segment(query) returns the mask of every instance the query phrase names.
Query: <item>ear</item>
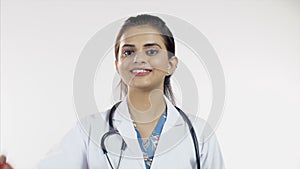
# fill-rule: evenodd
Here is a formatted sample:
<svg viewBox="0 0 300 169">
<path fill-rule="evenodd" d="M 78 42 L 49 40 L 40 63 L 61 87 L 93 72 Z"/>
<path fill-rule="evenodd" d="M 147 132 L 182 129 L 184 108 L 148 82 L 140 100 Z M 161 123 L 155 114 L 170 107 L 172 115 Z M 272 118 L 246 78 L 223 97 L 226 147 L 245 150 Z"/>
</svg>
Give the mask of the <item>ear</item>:
<svg viewBox="0 0 300 169">
<path fill-rule="evenodd" d="M 118 60 L 115 60 L 115 68 L 118 74 L 119 74 L 118 64 Z"/>
<path fill-rule="evenodd" d="M 169 75 L 172 75 L 175 71 L 177 67 L 178 62 L 178 58 L 175 56 L 171 56 L 173 57 L 169 58 L 168 69 Z"/>
</svg>

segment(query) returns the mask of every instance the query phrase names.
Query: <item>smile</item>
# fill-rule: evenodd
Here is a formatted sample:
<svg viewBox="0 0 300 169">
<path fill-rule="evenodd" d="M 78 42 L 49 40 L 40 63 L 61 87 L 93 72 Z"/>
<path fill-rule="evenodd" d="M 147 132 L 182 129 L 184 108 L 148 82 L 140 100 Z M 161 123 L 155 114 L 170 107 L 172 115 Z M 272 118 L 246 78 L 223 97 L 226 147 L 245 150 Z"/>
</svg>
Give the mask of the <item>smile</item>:
<svg viewBox="0 0 300 169">
<path fill-rule="evenodd" d="M 153 71 L 151 69 L 137 68 L 136 69 L 132 69 L 130 72 L 134 74 L 136 76 L 144 76 L 149 74 Z"/>
</svg>

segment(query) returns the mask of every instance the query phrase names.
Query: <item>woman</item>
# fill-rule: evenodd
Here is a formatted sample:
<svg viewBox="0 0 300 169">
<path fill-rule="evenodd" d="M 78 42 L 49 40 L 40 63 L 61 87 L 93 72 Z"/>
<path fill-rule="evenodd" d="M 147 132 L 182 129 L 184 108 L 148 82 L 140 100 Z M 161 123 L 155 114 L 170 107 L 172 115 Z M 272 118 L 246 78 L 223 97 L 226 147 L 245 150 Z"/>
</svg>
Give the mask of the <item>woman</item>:
<svg viewBox="0 0 300 169">
<path fill-rule="evenodd" d="M 170 81 L 171 76 L 177 68 L 178 60 L 175 54 L 175 45 L 173 36 L 166 24 L 159 17 L 148 15 L 138 15 L 138 16 L 127 19 L 121 29 L 117 37 L 115 45 L 115 64 L 116 70 L 121 78 L 121 88 L 126 97 L 118 104 L 108 111 L 90 116 L 83 120 L 66 135 L 58 146 L 54 149 L 38 164 L 37 168 L 57 168 L 84 169 L 88 168 L 92 169 L 97 168 L 128 168 L 133 169 L 148 168 L 194 168 L 211 169 L 220 169 L 224 168 L 222 156 L 215 135 L 210 136 L 206 141 L 202 137 L 206 125 L 204 121 L 199 119 L 193 120 L 193 131 L 196 138 L 192 138 L 190 133 L 191 127 L 184 118 L 176 107 Z M 188 118 L 196 118 L 189 115 Z M 194 154 L 199 151 L 198 156 Z M 111 117 L 111 126 L 109 121 Z"/>
</svg>

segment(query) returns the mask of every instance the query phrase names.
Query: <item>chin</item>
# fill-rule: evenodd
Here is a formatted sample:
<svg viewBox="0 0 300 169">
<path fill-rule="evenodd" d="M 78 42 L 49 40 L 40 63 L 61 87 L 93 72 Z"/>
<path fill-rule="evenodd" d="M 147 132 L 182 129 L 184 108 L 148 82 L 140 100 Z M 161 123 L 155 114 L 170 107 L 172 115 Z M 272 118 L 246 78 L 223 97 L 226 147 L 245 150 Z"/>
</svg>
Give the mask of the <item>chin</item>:
<svg viewBox="0 0 300 169">
<path fill-rule="evenodd" d="M 134 84 L 130 85 L 131 88 L 141 90 L 147 90 L 147 91 L 152 89 L 153 87 L 151 85 L 147 84 Z"/>
<path fill-rule="evenodd" d="M 155 90 L 160 89 L 159 85 L 151 83 L 135 83 L 129 86 L 131 87 L 131 88 L 136 90 L 145 91 L 151 91 Z"/>
</svg>

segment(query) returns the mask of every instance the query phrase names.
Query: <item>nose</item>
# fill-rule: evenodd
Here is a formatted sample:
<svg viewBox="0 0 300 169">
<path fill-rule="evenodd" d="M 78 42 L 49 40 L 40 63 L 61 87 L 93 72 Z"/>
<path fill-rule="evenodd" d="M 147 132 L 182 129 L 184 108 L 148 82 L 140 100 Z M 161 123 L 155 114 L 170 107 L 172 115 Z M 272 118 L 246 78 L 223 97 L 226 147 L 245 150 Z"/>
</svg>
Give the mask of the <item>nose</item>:
<svg viewBox="0 0 300 169">
<path fill-rule="evenodd" d="M 147 60 L 146 56 L 147 57 L 143 52 L 137 52 L 135 56 L 134 55 L 134 59 L 133 62 L 136 63 L 146 63 L 146 58 Z"/>
</svg>

